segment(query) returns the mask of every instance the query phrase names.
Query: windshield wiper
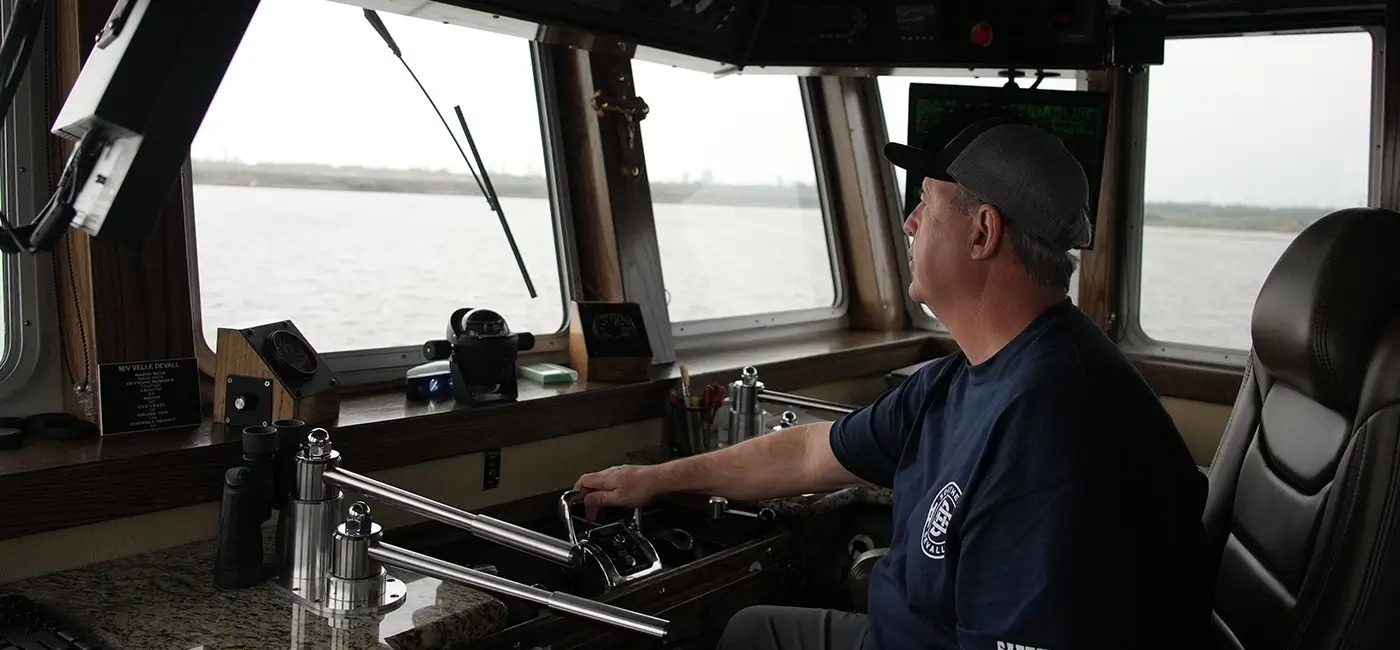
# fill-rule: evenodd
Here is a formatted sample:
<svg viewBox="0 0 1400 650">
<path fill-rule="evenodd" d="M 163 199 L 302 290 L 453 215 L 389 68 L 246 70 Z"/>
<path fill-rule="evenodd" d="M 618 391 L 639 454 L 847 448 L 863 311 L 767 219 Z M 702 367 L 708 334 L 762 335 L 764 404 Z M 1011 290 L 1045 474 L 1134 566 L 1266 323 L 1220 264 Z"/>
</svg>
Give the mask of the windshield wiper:
<svg viewBox="0 0 1400 650">
<path fill-rule="evenodd" d="M 458 150 L 491 209 L 496 213 L 523 278 L 531 298 L 536 298 L 537 294 L 494 189 L 471 136 L 459 104 L 453 107 L 476 162 L 481 171 L 479 176 L 442 114 L 429 94 L 403 58 L 400 50 L 384 24 L 375 11 L 370 9 L 363 9 L 365 17 L 393 53 L 400 61 L 428 100 Z"/>
</svg>

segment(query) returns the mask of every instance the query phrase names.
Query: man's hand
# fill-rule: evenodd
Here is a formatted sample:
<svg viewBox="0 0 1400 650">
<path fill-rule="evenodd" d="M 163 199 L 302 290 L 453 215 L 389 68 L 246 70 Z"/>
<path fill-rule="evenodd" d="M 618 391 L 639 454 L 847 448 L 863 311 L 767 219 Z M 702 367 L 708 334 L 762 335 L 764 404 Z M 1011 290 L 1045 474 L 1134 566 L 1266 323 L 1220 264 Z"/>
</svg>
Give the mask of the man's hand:
<svg viewBox="0 0 1400 650">
<path fill-rule="evenodd" d="M 662 491 L 653 466 L 620 465 L 599 472 L 583 475 L 578 480 L 573 488 L 584 492 L 585 516 L 590 520 L 594 519 L 599 508 L 605 506 L 632 508 L 639 507 L 649 502 Z"/>
</svg>

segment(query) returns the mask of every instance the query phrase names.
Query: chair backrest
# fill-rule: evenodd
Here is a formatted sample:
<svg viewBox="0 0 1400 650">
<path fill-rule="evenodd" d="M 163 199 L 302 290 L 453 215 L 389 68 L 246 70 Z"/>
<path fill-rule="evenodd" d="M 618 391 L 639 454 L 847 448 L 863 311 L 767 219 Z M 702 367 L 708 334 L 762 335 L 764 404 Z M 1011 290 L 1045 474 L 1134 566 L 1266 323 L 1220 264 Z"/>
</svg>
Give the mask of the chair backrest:
<svg viewBox="0 0 1400 650">
<path fill-rule="evenodd" d="M 1253 350 L 1239 395 L 1211 468 L 1204 526 L 1216 574 L 1210 631 L 1213 647 L 1249 650 L 1400 647 L 1400 308 L 1400 214 L 1378 209 L 1347 209 L 1328 215 L 1300 233 L 1274 266 L 1257 298 L 1252 320 Z"/>
</svg>

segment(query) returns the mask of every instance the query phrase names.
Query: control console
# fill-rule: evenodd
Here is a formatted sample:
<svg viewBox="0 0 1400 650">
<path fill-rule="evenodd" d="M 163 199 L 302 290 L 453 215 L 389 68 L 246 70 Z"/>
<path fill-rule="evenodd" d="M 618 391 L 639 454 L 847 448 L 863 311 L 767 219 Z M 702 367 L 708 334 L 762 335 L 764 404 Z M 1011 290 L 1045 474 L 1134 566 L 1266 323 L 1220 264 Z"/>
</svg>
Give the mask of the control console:
<svg viewBox="0 0 1400 650">
<path fill-rule="evenodd" d="M 936 64 L 981 67 L 1097 67 L 1110 64 L 1110 26 L 1107 3 L 1101 0 L 999 0 L 916 2 L 905 0 L 814 0 L 806 2 L 773 3 L 770 15 L 762 24 L 749 64 L 785 66 L 912 66 Z"/>
<path fill-rule="evenodd" d="M 0 650 L 101 650 L 104 646 L 100 638 L 21 594 L 0 595 Z"/>
<path fill-rule="evenodd" d="M 661 49 L 718 61 L 735 62 L 746 46 L 768 2 L 761 0 L 459 0 L 460 6 L 529 21 L 569 27 Z"/>
<path fill-rule="evenodd" d="M 1161 63 L 1164 21 L 1159 7 L 1149 0 L 869 0 L 460 0 L 460 6 L 545 24 L 559 25 L 660 49 L 742 67 L 981 67 L 1047 69 L 1063 68 L 1084 69 Z"/>
<path fill-rule="evenodd" d="M 656 574 L 663 570 L 663 565 L 655 547 L 642 532 L 640 509 L 634 510 L 632 517 L 597 526 L 585 520 L 579 520 L 590 527 L 579 534 L 572 510 L 573 502 L 582 494 L 576 490 L 569 490 L 560 497 L 560 514 L 565 523 L 570 542 L 583 549 L 585 561 L 584 570 L 596 573 L 595 579 L 602 584 L 594 585 L 603 591 Z"/>
</svg>

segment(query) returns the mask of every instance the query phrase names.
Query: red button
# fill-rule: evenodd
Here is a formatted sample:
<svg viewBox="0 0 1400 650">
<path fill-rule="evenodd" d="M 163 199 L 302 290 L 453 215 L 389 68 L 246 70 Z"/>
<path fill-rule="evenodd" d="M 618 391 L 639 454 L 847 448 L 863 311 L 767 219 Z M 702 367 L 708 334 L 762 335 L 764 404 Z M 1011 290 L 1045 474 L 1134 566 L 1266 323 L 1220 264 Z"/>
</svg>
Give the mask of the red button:
<svg viewBox="0 0 1400 650">
<path fill-rule="evenodd" d="M 978 23 L 972 27 L 971 39 L 974 44 L 983 47 L 987 47 L 992 43 L 993 37 L 993 33 L 991 27 L 985 23 Z"/>
</svg>

